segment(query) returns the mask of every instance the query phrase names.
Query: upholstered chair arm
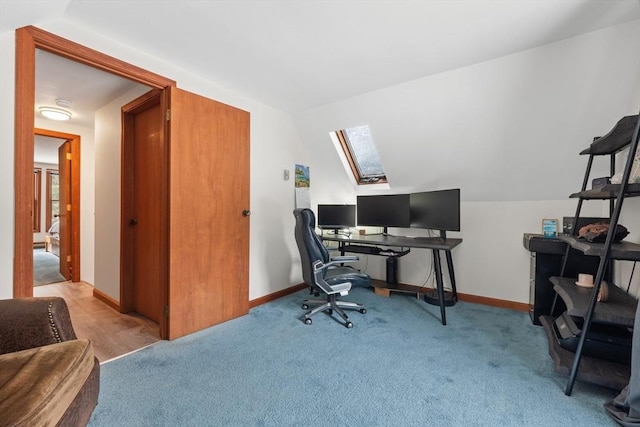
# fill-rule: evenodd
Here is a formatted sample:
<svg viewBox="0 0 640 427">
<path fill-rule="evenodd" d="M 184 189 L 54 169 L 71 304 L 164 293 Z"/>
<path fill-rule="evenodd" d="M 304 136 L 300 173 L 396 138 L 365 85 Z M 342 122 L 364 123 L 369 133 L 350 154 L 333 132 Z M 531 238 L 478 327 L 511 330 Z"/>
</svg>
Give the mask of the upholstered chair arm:
<svg viewBox="0 0 640 427">
<path fill-rule="evenodd" d="M 77 339 L 73 329 L 67 305 L 64 299 L 57 297 L 41 297 L 37 298 L 24 298 L 4 300 L 0 300 L 0 354 L 8 353 L 65 341 Z"/>
<path fill-rule="evenodd" d="M 349 256 L 339 256 L 333 257 L 329 260 L 333 263 L 337 263 L 354 262 L 359 260 L 358 256 L 347 255 Z"/>
</svg>

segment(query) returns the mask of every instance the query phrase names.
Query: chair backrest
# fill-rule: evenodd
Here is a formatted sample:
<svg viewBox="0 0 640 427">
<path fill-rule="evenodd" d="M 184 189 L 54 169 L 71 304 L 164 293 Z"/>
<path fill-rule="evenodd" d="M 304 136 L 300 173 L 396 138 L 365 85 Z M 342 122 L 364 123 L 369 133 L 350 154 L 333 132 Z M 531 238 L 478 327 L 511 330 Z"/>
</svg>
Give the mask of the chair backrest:
<svg viewBox="0 0 640 427">
<path fill-rule="evenodd" d="M 314 285 L 315 281 L 313 263 L 317 261 L 324 263 L 329 262 L 329 254 L 315 230 L 315 215 L 311 209 L 305 208 L 299 208 L 292 211 L 296 220 L 295 229 L 295 239 L 300 253 L 304 282 L 310 285 Z"/>
</svg>

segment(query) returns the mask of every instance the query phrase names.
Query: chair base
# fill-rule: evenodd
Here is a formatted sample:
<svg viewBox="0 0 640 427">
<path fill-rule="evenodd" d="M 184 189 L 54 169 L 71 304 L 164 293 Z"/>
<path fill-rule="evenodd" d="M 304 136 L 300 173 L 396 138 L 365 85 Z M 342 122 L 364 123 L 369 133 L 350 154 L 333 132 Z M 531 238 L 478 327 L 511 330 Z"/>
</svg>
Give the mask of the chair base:
<svg viewBox="0 0 640 427">
<path fill-rule="evenodd" d="M 345 301 L 338 301 L 335 295 L 328 295 L 326 300 L 304 300 L 302 303 L 302 309 L 308 309 L 312 304 L 317 306 L 305 314 L 303 319 L 306 324 L 311 325 L 312 321 L 311 317 L 317 313 L 327 311 L 332 315 L 334 310 L 344 320 L 346 328 L 352 328 L 353 324 L 343 309 L 358 310 L 360 313 L 365 314 L 366 310 L 362 304 Z"/>
</svg>

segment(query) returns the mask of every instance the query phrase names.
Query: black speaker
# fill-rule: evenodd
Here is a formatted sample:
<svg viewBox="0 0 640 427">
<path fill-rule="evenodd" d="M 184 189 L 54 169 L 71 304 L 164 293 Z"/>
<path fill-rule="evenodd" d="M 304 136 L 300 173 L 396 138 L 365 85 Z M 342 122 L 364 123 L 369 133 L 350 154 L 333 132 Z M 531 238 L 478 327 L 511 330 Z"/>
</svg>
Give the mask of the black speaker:
<svg viewBox="0 0 640 427">
<path fill-rule="evenodd" d="M 398 262 L 396 257 L 387 257 L 386 262 L 386 282 L 389 284 L 397 284 L 397 278 Z"/>
<path fill-rule="evenodd" d="M 632 332 L 627 328 L 597 323 L 593 322 L 585 340 L 583 348 L 583 354 L 627 365 L 631 363 L 632 336 Z M 573 317 L 569 315 L 565 312 L 555 320 L 553 329 L 560 346 L 570 351 L 575 352 L 582 332 L 582 319 Z"/>
</svg>

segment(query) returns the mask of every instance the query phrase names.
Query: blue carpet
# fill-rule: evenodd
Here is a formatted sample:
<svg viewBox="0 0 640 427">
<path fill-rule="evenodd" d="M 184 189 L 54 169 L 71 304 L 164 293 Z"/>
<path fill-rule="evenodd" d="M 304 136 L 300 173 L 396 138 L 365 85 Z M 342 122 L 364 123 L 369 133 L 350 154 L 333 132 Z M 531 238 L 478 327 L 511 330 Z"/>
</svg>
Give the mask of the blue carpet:
<svg viewBox="0 0 640 427">
<path fill-rule="evenodd" d="M 60 273 L 60 262 L 59 257 L 45 250 L 44 248 L 35 248 L 33 252 L 34 264 L 34 286 L 38 286 L 67 281 Z"/>
<path fill-rule="evenodd" d="M 310 327 L 301 321 L 300 301 L 309 295 L 305 290 L 253 309 L 248 315 L 171 342 L 165 341 L 102 365 L 99 401 L 89 426 L 302 426 L 606 426 L 615 424 L 605 413 L 602 403 L 616 395 L 615 391 L 577 382 L 572 397 L 563 395 L 566 379 L 555 374 L 543 329 L 533 325 L 526 313 L 461 302 L 447 309 L 448 326 L 440 325 L 439 307 L 426 304 L 406 295 L 392 294 L 390 298 L 377 296 L 370 289 L 353 289 L 347 299 L 365 303 L 368 314 L 351 313 L 354 329 L 347 329 L 327 315 L 316 315 Z"/>
</svg>

